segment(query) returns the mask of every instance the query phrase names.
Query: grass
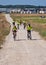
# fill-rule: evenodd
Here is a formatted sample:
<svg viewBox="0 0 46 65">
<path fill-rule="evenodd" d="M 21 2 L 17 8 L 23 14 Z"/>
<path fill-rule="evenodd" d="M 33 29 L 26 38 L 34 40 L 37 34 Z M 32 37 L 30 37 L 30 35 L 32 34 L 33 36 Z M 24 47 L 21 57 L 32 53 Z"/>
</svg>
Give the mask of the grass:
<svg viewBox="0 0 46 65">
<path fill-rule="evenodd" d="M 2 45 L 5 39 L 6 35 L 8 35 L 10 31 L 10 25 L 6 20 L 4 14 L 0 14 L 0 47 Z"/>
<path fill-rule="evenodd" d="M 20 21 L 20 19 L 23 23 L 23 21 L 28 22 L 30 22 L 33 28 L 33 30 L 38 31 L 41 36 L 45 39 L 46 39 L 46 14 L 42 14 L 37 15 L 37 14 L 34 15 L 30 14 L 32 15 L 28 14 L 28 16 L 23 15 L 19 14 L 15 15 L 17 14 L 11 14 L 11 18 L 12 17 L 14 21 Z M 41 16 L 44 16 L 45 15 L 45 18 L 41 18 Z M 30 16 L 29 17 L 29 15 L 30 15 Z"/>
<path fill-rule="evenodd" d="M 43 24 L 41 23 L 46 23 L 46 19 L 41 19 L 43 18 L 39 19 L 35 18 L 37 19 L 30 19 L 34 22 L 39 23 Z"/>
<path fill-rule="evenodd" d="M 33 28 L 33 30 L 38 31 L 41 36 L 45 39 L 46 39 L 46 24 L 45 24 L 33 23 L 31 21 L 31 24 Z"/>
</svg>

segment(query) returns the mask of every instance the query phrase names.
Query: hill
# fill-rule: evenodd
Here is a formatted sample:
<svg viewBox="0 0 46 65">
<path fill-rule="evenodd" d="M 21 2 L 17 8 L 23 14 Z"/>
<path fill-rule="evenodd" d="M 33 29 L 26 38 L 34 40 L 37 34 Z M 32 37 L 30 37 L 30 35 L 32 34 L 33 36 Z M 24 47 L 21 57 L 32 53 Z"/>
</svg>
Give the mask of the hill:
<svg viewBox="0 0 46 65">
<path fill-rule="evenodd" d="M 0 8 L 46 8 L 46 6 L 41 6 L 29 5 L 0 5 Z"/>
</svg>

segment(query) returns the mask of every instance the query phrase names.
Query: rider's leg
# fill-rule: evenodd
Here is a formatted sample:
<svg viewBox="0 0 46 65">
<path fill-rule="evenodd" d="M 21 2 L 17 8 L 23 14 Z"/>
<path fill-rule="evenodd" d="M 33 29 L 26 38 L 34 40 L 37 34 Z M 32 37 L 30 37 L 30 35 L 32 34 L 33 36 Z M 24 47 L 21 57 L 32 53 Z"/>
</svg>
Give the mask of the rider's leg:
<svg viewBox="0 0 46 65">
<path fill-rule="evenodd" d="M 17 28 L 19 29 L 19 24 L 17 24 Z"/>
<path fill-rule="evenodd" d="M 25 28 L 25 23 L 24 25 L 24 30 Z"/>
<path fill-rule="evenodd" d="M 16 32 L 14 30 L 13 34 L 14 42 L 16 39 Z"/>
<path fill-rule="evenodd" d="M 29 40 L 29 33 L 27 29 L 27 37 Z"/>
<path fill-rule="evenodd" d="M 30 36 L 30 40 L 31 38 L 31 31 L 29 32 Z"/>
<path fill-rule="evenodd" d="M 15 25 L 15 22 L 13 22 L 13 25 Z"/>
</svg>

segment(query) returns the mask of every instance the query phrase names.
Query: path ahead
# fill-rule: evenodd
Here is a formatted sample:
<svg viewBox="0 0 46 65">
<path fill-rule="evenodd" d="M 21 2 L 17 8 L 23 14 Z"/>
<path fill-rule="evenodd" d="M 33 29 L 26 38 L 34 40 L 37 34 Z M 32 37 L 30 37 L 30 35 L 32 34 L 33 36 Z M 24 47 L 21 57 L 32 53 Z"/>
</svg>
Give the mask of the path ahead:
<svg viewBox="0 0 46 65">
<path fill-rule="evenodd" d="M 3 49 L 0 50 L 0 65 L 46 65 L 46 41 L 42 40 L 42 39 L 38 33 L 34 31 L 32 31 L 32 40 L 27 40 L 26 35 L 27 32 L 25 32 L 27 31 L 22 28 L 22 25 L 19 31 L 18 29 L 17 37 L 17 41 L 14 41 L 12 35 L 12 21 L 14 20 L 11 19 L 9 14 L 4 15 L 6 16 L 6 19 L 9 20 L 7 21 L 11 23 L 11 29 L 10 33 L 6 38 L 6 40 L 3 46 Z M 20 30 L 21 30 L 21 31 L 20 32 Z"/>
</svg>

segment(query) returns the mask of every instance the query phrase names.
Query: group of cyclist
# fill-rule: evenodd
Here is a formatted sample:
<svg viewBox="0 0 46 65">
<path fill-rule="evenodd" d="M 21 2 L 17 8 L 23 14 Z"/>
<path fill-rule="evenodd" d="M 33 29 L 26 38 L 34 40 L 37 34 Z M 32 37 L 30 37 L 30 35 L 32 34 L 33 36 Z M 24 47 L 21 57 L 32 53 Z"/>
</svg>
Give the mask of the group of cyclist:
<svg viewBox="0 0 46 65">
<path fill-rule="evenodd" d="M 32 28 L 29 22 L 27 25 L 25 21 L 24 20 L 22 24 L 22 22 L 20 23 L 21 22 L 17 22 L 17 28 L 14 21 L 13 24 L 13 30 L 12 28 L 14 40 L 16 39 L 17 30 L 18 30 L 20 25 L 23 24 L 25 30 L 26 27 L 27 29 L 27 38 L 30 39 L 31 39 L 31 32 Z"/>
</svg>

